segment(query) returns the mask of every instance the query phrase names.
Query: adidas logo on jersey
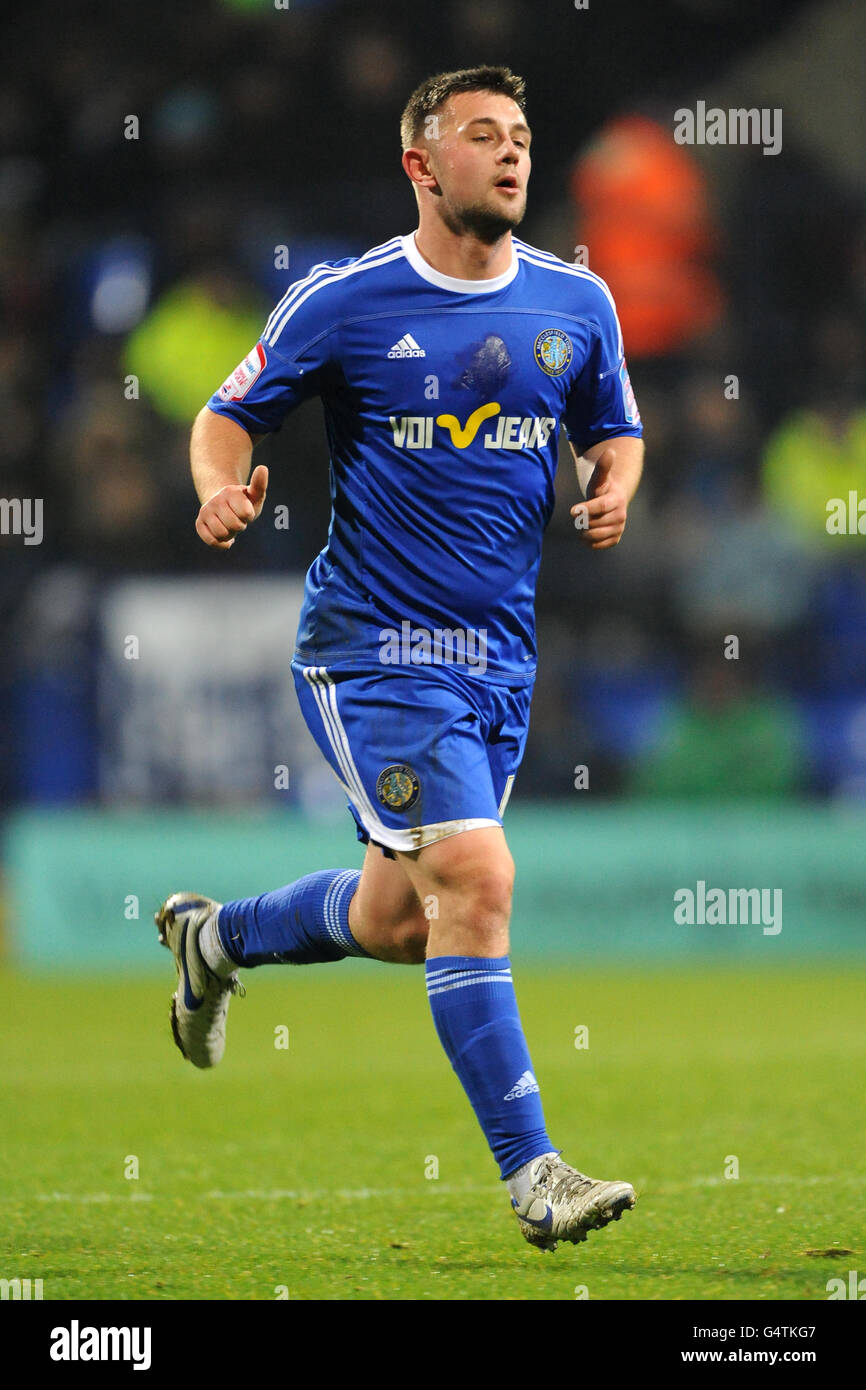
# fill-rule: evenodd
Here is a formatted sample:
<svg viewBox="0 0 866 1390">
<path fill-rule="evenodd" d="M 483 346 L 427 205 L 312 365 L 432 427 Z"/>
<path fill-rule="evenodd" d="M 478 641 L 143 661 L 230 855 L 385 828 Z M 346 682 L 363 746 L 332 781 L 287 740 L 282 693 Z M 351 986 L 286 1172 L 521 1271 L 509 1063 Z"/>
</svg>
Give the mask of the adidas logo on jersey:
<svg viewBox="0 0 866 1390">
<path fill-rule="evenodd" d="M 426 357 L 426 352 L 417 342 L 411 334 L 407 333 L 396 343 L 392 346 L 387 355 L 389 359 L 402 358 L 421 358 Z"/>
<path fill-rule="evenodd" d="M 504 1096 L 505 1101 L 515 1100 L 530 1094 L 539 1092 L 539 1086 L 533 1074 L 530 1070 L 526 1070 L 517 1081 L 508 1093 Z"/>
</svg>

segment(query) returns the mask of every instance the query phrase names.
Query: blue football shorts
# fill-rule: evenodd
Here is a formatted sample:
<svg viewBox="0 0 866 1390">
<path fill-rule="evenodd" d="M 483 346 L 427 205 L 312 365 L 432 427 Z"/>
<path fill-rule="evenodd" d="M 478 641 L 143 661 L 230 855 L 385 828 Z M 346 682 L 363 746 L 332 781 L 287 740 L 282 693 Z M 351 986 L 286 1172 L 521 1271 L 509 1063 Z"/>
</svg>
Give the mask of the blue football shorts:
<svg viewBox="0 0 866 1390">
<path fill-rule="evenodd" d="M 309 729 L 344 790 L 362 842 L 378 844 L 392 858 L 392 851 L 412 851 L 462 831 L 483 826 L 500 826 L 525 746 L 533 683 L 498 684 L 465 674 L 451 665 L 405 671 L 376 664 L 331 668 L 307 665 L 295 659 L 292 668 L 301 709 Z"/>
</svg>

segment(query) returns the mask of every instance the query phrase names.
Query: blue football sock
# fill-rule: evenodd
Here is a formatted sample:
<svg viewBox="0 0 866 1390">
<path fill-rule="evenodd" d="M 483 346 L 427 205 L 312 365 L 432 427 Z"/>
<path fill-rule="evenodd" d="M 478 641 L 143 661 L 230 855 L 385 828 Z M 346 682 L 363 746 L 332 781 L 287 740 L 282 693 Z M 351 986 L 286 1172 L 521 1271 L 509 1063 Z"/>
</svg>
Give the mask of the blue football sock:
<svg viewBox="0 0 866 1390">
<path fill-rule="evenodd" d="M 368 956 L 349 931 L 349 906 L 361 876 L 359 871 L 350 869 L 332 869 L 311 874 L 289 885 L 258 897 L 228 902 L 221 907 L 218 918 L 219 941 L 224 953 L 238 966 L 248 968 L 267 963 L 307 964 L 340 960 L 348 956 Z"/>
<path fill-rule="evenodd" d="M 508 957 L 488 958 L 446 956 L 426 960 L 427 992 L 439 1038 L 467 1094 L 504 1179 L 535 1157 L 555 1150 L 547 1134 L 539 1092 L 519 1016 Z"/>
</svg>

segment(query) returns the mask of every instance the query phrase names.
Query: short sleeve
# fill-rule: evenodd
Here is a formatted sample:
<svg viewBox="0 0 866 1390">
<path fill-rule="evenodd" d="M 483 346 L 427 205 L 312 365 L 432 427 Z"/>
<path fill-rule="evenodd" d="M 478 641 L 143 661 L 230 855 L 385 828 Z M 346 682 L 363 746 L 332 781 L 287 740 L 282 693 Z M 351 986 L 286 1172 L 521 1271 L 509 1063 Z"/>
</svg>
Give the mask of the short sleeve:
<svg viewBox="0 0 866 1390">
<path fill-rule="evenodd" d="M 593 343 L 586 361 L 570 390 L 562 418 L 568 437 L 581 452 L 605 439 L 626 435 L 641 438 L 643 430 L 624 355 L 621 331 L 613 300 L 604 282 L 599 280 L 595 284 L 588 318 L 593 338 Z"/>
<path fill-rule="evenodd" d="M 333 362 L 337 313 L 332 287 L 333 279 L 326 274 L 334 266 L 323 264 L 314 268 L 308 276 L 292 285 L 274 309 L 259 340 L 206 404 L 213 412 L 229 416 L 251 433 L 260 434 L 279 430 L 286 416 L 306 399 L 321 393 L 327 382 Z"/>
</svg>

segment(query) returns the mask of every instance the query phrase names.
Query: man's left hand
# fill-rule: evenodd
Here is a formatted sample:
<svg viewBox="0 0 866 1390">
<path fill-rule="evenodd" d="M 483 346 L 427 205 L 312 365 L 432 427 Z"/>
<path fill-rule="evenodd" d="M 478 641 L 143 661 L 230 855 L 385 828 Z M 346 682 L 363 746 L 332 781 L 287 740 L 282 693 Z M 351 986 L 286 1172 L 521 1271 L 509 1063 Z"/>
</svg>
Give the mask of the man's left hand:
<svg viewBox="0 0 866 1390">
<path fill-rule="evenodd" d="M 571 513 L 582 542 L 593 550 L 607 549 L 616 545 L 622 536 L 626 522 L 628 502 L 627 494 L 620 482 L 611 475 L 617 452 L 611 447 L 602 452 L 597 461 L 587 488 L 587 500 L 572 507 Z"/>
</svg>

